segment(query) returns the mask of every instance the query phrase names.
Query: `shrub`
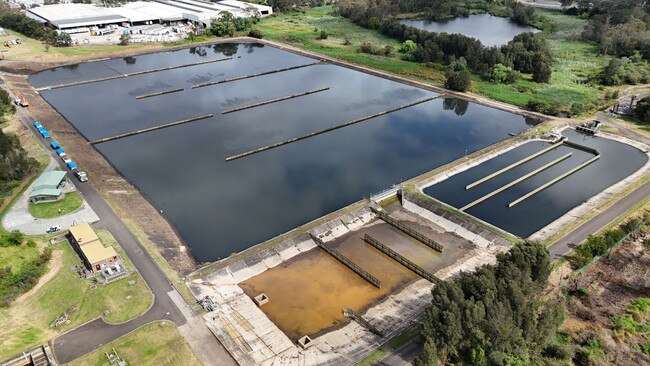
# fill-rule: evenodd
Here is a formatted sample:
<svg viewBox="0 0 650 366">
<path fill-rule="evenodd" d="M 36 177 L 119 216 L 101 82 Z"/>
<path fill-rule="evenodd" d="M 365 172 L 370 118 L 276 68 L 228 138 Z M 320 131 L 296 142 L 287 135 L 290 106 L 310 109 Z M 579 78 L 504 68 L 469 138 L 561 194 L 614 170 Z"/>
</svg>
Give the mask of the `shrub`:
<svg viewBox="0 0 650 366">
<path fill-rule="evenodd" d="M 248 36 L 254 38 L 258 39 L 262 39 L 263 37 L 263 35 L 261 31 L 257 29 L 253 29 L 249 32 Z"/>
<path fill-rule="evenodd" d="M 328 34 L 325 30 L 321 30 L 320 34 L 318 38 L 322 40 L 324 40 L 328 38 Z"/>
<path fill-rule="evenodd" d="M 488 80 L 494 83 L 505 83 L 512 84 L 518 79 L 519 73 L 511 68 L 504 65 L 500 63 L 493 66 L 490 70 L 487 75 Z"/>
<path fill-rule="evenodd" d="M 445 87 L 452 90 L 464 92 L 470 89 L 471 83 L 471 76 L 468 70 L 457 71 L 453 71 L 453 70 L 447 73 L 447 78 L 445 83 Z"/>
<path fill-rule="evenodd" d="M 415 51 L 417 48 L 417 44 L 411 40 L 405 40 L 400 47 L 399 51 L 403 53 L 406 53 Z"/>
</svg>

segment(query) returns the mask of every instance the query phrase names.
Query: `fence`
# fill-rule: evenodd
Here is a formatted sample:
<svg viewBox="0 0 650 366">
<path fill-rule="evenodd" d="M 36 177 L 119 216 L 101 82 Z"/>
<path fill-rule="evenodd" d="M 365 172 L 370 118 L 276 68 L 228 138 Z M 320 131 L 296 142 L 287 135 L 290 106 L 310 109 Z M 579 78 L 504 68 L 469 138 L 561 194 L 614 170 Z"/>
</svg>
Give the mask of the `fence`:
<svg viewBox="0 0 650 366">
<path fill-rule="evenodd" d="M 423 243 L 433 249 L 441 253 L 443 252 L 444 247 L 440 244 L 418 232 L 408 227 L 399 221 L 391 217 L 384 211 L 371 206 L 372 211 L 376 213 L 382 220 L 397 228 L 401 231 Z"/>
</svg>

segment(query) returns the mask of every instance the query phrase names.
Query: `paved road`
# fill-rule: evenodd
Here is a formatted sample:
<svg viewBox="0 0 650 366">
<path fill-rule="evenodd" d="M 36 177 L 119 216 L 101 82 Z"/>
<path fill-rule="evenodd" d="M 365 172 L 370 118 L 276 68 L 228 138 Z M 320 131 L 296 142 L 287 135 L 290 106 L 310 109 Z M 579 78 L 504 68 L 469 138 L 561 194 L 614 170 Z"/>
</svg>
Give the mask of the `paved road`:
<svg viewBox="0 0 650 366">
<path fill-rule="evenodd" d="M 632 208 L 636 204 L 650 195 L 650 183 L 649 181 L 620 200 L 604 211 L 600 213 L 564 237 L 560 239 L 550 246 L 549 250 L 552 260 L 557 260 L 567 253 L 576 245 L 582 242 L 590 235 L 597 232 Z"/>
<path fill-rule="evenodd" d="M 137 318 L 125 323 L 117 325 L 111 325 L 106 323 L 101 319 L 94 320 L 57 337 L 53 342 L 53 349 L 55 357 L 61 365 L 67 363 L 110 342 L 127 333 L 149 322 L 157 320 L 168 320 L 174 322 L 179 327 L 187 323 L 187 319 L 169 296 L 167 292 L 176 293 L 176 291 L 140 243 L 125 226 L 90 183 L 79 183 L 72 174 L 68 173 L 69 177 L 100 219 L 96 226 L 110 231 L 132 262 L 156 297 L 153 304 L 146 313 Z M 39 141 L 60 166 L 63 170 L 67 170 L 62 161 L 56 157 L 54 151 L 47 146 L 40 137 L 33 125 L 34 120 L 29 113 L 22 108 L 18 108 L 18 115 L 22 121 L 35 135 Z M 206 341 L 214 348 L 219 348 L 217 353 L 221 356 L 219 360 L 211 360 L 221 365 L 230 365 L 234 363 L 223 346 L 215 339 Z"/>
</svg>

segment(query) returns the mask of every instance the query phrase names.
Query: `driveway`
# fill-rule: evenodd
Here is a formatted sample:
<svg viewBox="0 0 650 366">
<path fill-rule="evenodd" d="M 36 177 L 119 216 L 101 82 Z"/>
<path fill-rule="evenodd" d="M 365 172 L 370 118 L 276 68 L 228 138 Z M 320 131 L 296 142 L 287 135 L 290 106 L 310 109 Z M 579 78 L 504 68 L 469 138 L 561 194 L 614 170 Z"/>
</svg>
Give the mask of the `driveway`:
<svg viewBox="0 0 650 366">
<path fill-rule="evenodd" d="M 2 225 L 6 230 L 11 231 L 17 230 L 28 235 L 41 235 L 46 233 L 46 230 L 52 226 L 60 225 L 62 230 L 66 230 L 71 226 L 83 223 L 92 223 L 98 221 L 99 218 L 91 207 L 84 199 L 80 208 L 74 212 L 57 218 L 39 219 L 35 218 L 30 214 L 28 209 L 29 203 L 29 196 L 33 187 L 30 185 L 17 200 L 2 219 Z M 44 172 L 52 171 L 57 166 L 57 162 L 50 156 L 50 161 Z"/>
</svg>

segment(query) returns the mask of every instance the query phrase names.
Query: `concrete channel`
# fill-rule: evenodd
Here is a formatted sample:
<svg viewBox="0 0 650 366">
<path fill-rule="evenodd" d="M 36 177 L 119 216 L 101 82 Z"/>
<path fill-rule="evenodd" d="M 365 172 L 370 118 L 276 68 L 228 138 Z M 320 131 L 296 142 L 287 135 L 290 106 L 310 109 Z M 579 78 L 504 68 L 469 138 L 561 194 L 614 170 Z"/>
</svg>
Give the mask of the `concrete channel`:
<svg viewBox="0 0 650 366">
<path fill-rule="evenodd" d="M 186 119 L 168 123 L 161 125 L 138 130 L 125 133 L 100 139 L 90 142 L 90 144 L 97 144 L 115 140 L 139 134 L 179 125 L 204 119 L 208 118 L 213 117 L 213 113 L 211 113 Z"/>
<path fill-rule="evenodd" d="M 35 90 L 40 91 L 61 88 L 80 85 L 104 81 L 146 74 L 188 67 L 224 61 L 231 60 L 234 58 L 232 57 L 228 57 L 211 60 L 201 61 L 188 64 L 178 65 L 167 67 L 140 71 L 131 73 L 121 74 L 113 76 L 88 80 L 74 82 L 56 85 L 38 88 Z"/>
<path fill-rule="evenodd" d="M 322 134 L 329 132 L 371 119 L 394 112 L 437 99 L 444 96 L 444 94 L 438 96 L 426 98 L 418 101 L 387 110 L 371 115 L 352 120 L 338 125 L 299 136 L 287 140 L 251 150 L 235 155 L 226 158 L 225 161 L 229 161 L 234 160 L 258 153 L 278 147 Z"/>
<path fill-rule="evenodd" d="M 497 189 L 485 195 L 466 205 L 459 209 L 460 211 L 464 211 L 500 193 L 525 180 L 532 177 L 553 166 L 565 160 L 574 154 L 570 152 L 532 171 Z"/>
<path fill-rule="evenodd" d="M 439 284 L 443 281 L 421 267 L 400 254 L 390 248 L 376 239 L 367 234 L 364 234 L 364 241 L 371 245 L 377 249 L 395 260 L 420 276 L 431 282 L 435 284 Z"/>
<path fill-rule="evenodd" d="M 253 74 L 246 75 L 215 81 L 192 85 L 191 88 L 192 89 L 200 88 L 215 85 L 236 81 L 258 77 L 282 72 L 294 70 L 307 67 L 316 65 L 322 63 L 322 61 L 318 61 L 302 65 L 295 66 L 284 68 Z"/>
<path fill-rule="evenodd" d="M 329 246 L 321 240 L 321 239 L 310 233 L 312 240 L 322 249 L 340 262 L 363 278 L 371 284 L 377 288 L 381 288 L 381 281 L 366 271 L 349 259 L 335 249 Z"/>
<path fill-rule="evenodd" d="M 563 141 L 560 141 L 527 157 L 522 159 L 499 170 L 485 177 L 467 185 L 465 189 L 468 190 L 479 185 L 488 181 L 502 174 L 519 166 L 556 148 L 563 144 Z"/>
<path fill-rule="evenodd" d="M 266 105 L 278 102 L 292 99 L 313 94 L 329 90 L 331 87 L 325 87 L 300 93 L 268 100 L 243 106 L 222 111 L 222 114 L 227 114 L 244 110 Z"/>
</svg>

